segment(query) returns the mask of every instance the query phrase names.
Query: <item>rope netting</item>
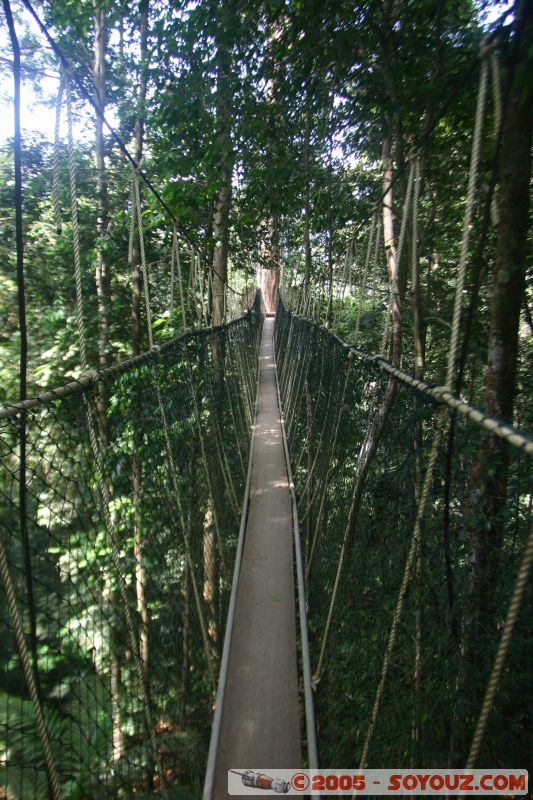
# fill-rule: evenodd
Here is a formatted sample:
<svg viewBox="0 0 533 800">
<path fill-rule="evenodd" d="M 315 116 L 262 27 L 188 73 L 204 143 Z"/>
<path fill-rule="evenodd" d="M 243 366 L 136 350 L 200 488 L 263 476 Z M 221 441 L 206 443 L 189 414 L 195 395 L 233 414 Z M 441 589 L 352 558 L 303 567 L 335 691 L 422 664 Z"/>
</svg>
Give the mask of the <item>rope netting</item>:
<svg viewBox="0 0 533 800">
<path fill-rule="evenodd" d="M 528 713 L 523 704 L 529 679 L 522 666 L 531 660 L 531 638 L 526 625 L 533 609 L 527 574 L 531 566 L 531 438 L 455 398 L 451 393 L 425 385 L 380 358 L 364 355 L 312 321 L 289 313 L 280 300 L 276 322 L 276 353 L 283 409 L 296 488 L 304 553 L 311 665 L 314 678 L 320 762 L 378 767 L 495 766 L 509 767 L 528 761 Z M 446 433 L 450 424 L 455 426 L 455 445 L 450 452 Z M 472 594 L 484 574 L 483 597 Z"/>
<path fill-rule="evenodd" d="M 246 473 L 262 317 L 259 304 L 254 310 L 225 326 L 188 332 L 116 367 L 82 375 L 81 379 L 31 401 L 0 410 L 0 564 L 1 570 L 0 627 L 0 783 L 4 797 L 25 799 L 180 796 L 178 787 L 199 785 L 205 764 L 216 676 L 222 644 Z M 23 417 L 26 430 L 26 476 L 21 511 L 20 432 Z M 106 395 L 104 418 L 97 398 Z"/>
</svg>

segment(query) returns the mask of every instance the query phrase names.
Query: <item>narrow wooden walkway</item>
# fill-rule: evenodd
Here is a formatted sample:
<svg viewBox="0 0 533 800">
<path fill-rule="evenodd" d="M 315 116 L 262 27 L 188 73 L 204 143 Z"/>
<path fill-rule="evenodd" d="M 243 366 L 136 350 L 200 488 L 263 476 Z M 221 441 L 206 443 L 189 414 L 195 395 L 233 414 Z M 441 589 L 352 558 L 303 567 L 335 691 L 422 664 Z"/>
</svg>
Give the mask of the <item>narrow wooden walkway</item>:
<svg viewBox="0 0 533 800">
<path fill-rule="evenodd" d="M 261 346 L 257 417 L 253 451 L 249 510 L 238 590 L 225 693 L 223 702 L 221 730 L 217 757 L 213 798 L 219 800 L 229 797 L 227 790 L 227 771 L 231 768 L 296 768 L 300 766 L 300 744 L 294 579 L 293 572 L 292 515 L 277 395 L 273 347 L 273 318 L 266 318 Z"/>
</svg>

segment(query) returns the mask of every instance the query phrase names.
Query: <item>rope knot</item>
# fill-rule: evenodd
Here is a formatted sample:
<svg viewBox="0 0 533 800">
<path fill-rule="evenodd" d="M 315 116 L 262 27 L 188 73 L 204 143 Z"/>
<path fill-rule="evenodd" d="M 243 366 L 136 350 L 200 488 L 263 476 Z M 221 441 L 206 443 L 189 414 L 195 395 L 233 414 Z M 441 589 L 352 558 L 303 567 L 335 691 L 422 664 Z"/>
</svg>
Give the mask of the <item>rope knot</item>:
<svg viewBox="0 0 533 800">
<path fill-rule="evenodd" d="M 161 351 L 161 346 L 159 345 L 152 345 L 150 348 L 150 352 L 154 354 L 155 355 L 159 355 Z"/>
<path fill-rule="evenodd" d="M 98 382 L 98 371 L 95 369 L 87 369 L 89 370 L 84 370 L 80 373 L 79 378 L 79 382 L 86 382 L 90 384 L 94 384 Z"/>
</svg>

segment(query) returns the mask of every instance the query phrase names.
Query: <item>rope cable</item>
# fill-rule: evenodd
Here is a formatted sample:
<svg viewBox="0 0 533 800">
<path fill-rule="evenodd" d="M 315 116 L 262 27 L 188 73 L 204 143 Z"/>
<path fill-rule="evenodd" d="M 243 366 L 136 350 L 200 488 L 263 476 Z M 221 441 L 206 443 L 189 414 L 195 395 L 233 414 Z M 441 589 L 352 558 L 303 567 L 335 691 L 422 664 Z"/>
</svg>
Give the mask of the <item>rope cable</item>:
<svg viewBox="0 0 533 800">
<path fill-rule="evenodd" d="M 487 57 L 482 58 L 475 119 L 474 132 L 470 165 L 461 247 L 453 311 L 450 345 L 446 381 L 446 386 L 451 389 L 454 377 L 459 340 L 459 334 L 461 318 L 462 299 L 465 281 L 467 260 L 472 224 L 478 170 L 481 153 L 481 142 L 488 76 L 488 64 Z"/>
<path fill-rule="evenodd" d="M 366 289 L 366 284 L 369 267 L 373 251 L 374 235 L 378 240 L 379 234 L 377 223 L 377 210 L 372 214 L 367 246 L 367 251 L 362 275 L 359 288 L 359 299 L 356 317 L 355 330 L 354 336 L 356 341 L 357 340 L 359 332 L 363 300 L 363 294 Z"/>
<path fill-rule="evenodd" d="M 62 102 L 64 87 L 64 74 L 62 73 L 60 79 L 59 87 L 56 102 L 54 134 L 53 168 L 52 179 L 52 200 L 56 230 L 59 236 L 62 232 L 61 208 L 59 194 L 60 149 L 60 130 Z"/>
<path fill-rule="evenodd" d="M 526 544 L 507 613 L 492 670 L 487 686 L 467 761 L 466 770 L 474 769 L 479 755 L 484 735 L 504 668 L 512 637 L 516 624 L 521 606 L 528 587 L 530 574 L 533 564 L 533 527 Z"/>
</svg>

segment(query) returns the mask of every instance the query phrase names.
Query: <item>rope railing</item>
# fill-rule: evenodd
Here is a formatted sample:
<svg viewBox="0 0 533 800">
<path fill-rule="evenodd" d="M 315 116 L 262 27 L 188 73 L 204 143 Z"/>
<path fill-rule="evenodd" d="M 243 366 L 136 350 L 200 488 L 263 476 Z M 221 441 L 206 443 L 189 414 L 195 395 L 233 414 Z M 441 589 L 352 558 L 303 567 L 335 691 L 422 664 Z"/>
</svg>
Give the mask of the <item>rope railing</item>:
<svg viewBox="0 0 533 800">
<path fill-rule="evenodd" d="M 189 331 L 119 365 L 82 375 L 80 379 L 0 411 L 0 742 L 1 746 L 0 783 L 7 797 L 30 799 L 74 797 L 173 796 L 173 784 L 195 786 L 204 772 L 213 696 L 230 593 L 229 577 L 222 565 L 234 562 L 239 528 L 233 503 L 242 503 L 245 481 L 242 461 L 250 443 L 253 394 L 262 321 L 260 305 L 225 326 Z M 19 531 L 19 439 L 21 415 L 26 423 L 26 524 L 29 531 L 33 608 L 26 590 L 24 550 Z M 105 437 L 97 420 L 96 399 L 101 391 L 106 397 Z M 226 503 L 224 491 L 210 491 L 211 475 L 220 475 L 234 502 Z M 36 617 L 36 665 L 32 661 L 29 620 Z"/>
<path fill-rule="evenodd" d="M 525 588 L 531 557 L 527 543 L 532 520 L 529 484 L 532 436 L 474 407 L 451 392 L 416 379 L 378 356 L 371 356 L 342 342 L 334 333 L 292 313 L 280 302 L 276 323 L 276 352 L 289 446 L 302 525 L 311 659 L 315 693 L 320 763 L 353 763 L 381 767 L 465 766 L 475 751 L 476 766 L 512 766 L 527 754 L 527 730 L 520 711 L 521 697 L 527 690 L 521 664 L 528 646 L 527 623 L 532 601 Z M 491 586 L 489 607 L 480 609 L 471 594 L 472 544 L 484 525 L 476 485 L 477 459 L 496 441 L 494 470 L 507 487 L 493 508 L 501 535 L 497 570 Z M 451 484 L 446 486 L 447 437 L 435 436 L 453 412 L 456 417 L 456 445 L 452 454 Z M 464 652 L 474 627 L 480 652 Z M 396 390 L 390 407 L 384 402 L 392 378 Z M 512 745 L 500 732 L 511 724 L 514 732 Z M 429 464 L 424 482 L 419 473 L 419 463 Z M 449 536 L 444 536 L 445 516 L 449 515 Z M 387 408 L 385 421 L 377 420 L 383 408 Z"/>
</svg>

